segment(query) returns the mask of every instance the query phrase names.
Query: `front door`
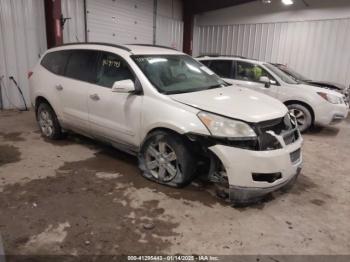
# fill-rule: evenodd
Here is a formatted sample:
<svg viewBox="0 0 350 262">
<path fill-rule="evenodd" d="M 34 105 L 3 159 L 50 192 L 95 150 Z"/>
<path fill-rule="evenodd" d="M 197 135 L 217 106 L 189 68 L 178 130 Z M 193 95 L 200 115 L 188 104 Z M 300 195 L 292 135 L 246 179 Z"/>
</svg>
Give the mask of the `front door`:
<svg viewBox="0 0 350 262">
<path fill-rule="evenodd" d="M 136 146 L 140 144 L 138 130 L 140 130 L 141 109 L 142 100 L 143 96 L 127 93 L 121 93 L 113 92 L 112 89 L 114 82 L 122 80 L 130 79 L 135 82 L 136 78 L 124 59 L 113 53 L 105 52 L 101 52 L 98 64 L 98 70 L 96 84 L 90 87 L 88 93 L 89 122 L 92 132 L 111 140 L 116 143 L 121 144 Z"/>
<path fill-rule="evenodd" d="M 236 85 L 248 88 L 255 91 L 266 94 L 273 97 L 278 98 L 278 84 L 272 75 L 259 65 L 248 62 L 242 61 L 236 61 L 233 79 L 224 79 L 227 81 Z M 260 77 L 265 76 L 269 78 L 271 83 L 269 87 L 266 87 L 264 82 L 260 82 Z"/>
</svg>

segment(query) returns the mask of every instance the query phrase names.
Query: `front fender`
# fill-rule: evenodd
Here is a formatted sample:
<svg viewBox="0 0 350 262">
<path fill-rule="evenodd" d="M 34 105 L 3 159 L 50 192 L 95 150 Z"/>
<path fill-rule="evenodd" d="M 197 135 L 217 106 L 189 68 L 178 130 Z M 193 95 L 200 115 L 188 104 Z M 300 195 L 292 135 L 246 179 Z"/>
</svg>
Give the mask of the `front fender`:
<svg viewBox="0 0 350 262">
<path fill-rule="evenodd" d="M 171 130 L 180 134 L 182 134 L 190 132 L 202 134 L 206 135 L 210 135 L 207 129 L 200 120 L 197 115 L 199 110 L 191 107 L 169 99 L 169 100 L 153 98 L 149 97 L 145 97 L 144 102 L 142 121 L 142 130 L 141 141 L 153 130 L 158 128 L 162 128 Z"/>
</svg>

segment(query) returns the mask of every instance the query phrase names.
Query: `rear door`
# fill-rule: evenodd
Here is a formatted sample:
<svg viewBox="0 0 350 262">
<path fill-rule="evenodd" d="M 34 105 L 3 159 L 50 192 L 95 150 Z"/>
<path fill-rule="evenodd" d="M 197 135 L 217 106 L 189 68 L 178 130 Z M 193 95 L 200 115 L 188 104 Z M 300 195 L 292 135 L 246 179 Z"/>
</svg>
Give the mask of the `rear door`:
<svg viewBox="0 0 350 262">
<path fill-rule="evenodd" d="M 98 64 L 98 72 L 95 86 L 91 86 L 88 92 L 89 121 L 91 130 L 95 133 L 121 145 L 131 146 L 138 146 L 139 141 L 138 131 L 140 128 L 142 95 L 138 95 L 129 93 L 122 93 L 112 92 L 113 82 L 130 79 L 136 84 L 138 82 L 133 72 L 126 61 L 121 57 L 116 54 L 107 52 L 101 52 Z"/>
<path fill-rule="evenodd" d="M 63 120 L 62 94 L 60 86 L 64 77 L 65 68 L 70 54 L 70 50 L 61 50 L 47 53 L 41 61 L 41 67 L 38 67 L 38 75 L 34 73 L 35 80 L 34 87 L 36 88 L 40 95 L 44 95 L 49 101 L 55 112 L 61 124 L 65 124 Z M 32 81 L 33 77 L 29 80 Z"/>
<path fill-rule="evenodd" d="M 96 71 L 99 52 L 98 51 L 92 50 L 85 50 L 79 49 L 77 50 L 72 50 L 68 59 L 64 75 L 56 85 L 56 89 L 60 96 L 63 112 L 63 118 L 66 125 L 73 128 L 78 129 L 83 132 L 89 132 L 88 113 L 88 105 L 87 101 L 88 97 L 88 90 L 96 80 Z"/>
</svg>

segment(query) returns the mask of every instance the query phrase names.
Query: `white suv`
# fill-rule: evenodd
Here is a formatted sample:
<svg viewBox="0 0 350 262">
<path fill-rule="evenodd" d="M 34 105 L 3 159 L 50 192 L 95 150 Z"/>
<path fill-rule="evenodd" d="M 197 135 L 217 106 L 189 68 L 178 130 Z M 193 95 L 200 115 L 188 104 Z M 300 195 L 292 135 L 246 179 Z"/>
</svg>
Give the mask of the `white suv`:
<svg viewBox="0 0 350 262">
<path fill-rule="evenodd" d="M 71 44 L 48 50 L 30 74 L 31 99 L 36 111 L 37 120 L 43 135 L 48 138 L 59 139 L 65 131 L 74 131 L 108 143 L 120 149 L 138 156 L 140 169 L 145 177 L 156 182 L 176 187 L 186 185 L 197 175 L 207 176 L 208 180 L 226 183 L 232 201 L 236 203 L 248 203 L 265 194 L 280 188 L 292 186 L 300 171 L 302 163 L 301 147 L 302 139 L 295 123 L 282 103 L 268 96 L 243 88 L 232 88 L 207 68 L 189 56 L 171 49 L 142 45 L 129 45 L 121 46 L 106 44 L 91 43 L 87 44 Z"/>
<path fill-rule="evenodd" d="M 246 87 L 259 92 L 269 95 L 278 99 L 284 103 L 289 109 L 292 114 L 297 118 L 299 129 L 303 132 L 310 128 L 313 124 L 326 125 L 338 123 L 347 117 L 348 111 L 348 107 L 345 102 L 343 95 L 331 90 L 327 90 L 323 88 L 300 83 L 272 64 L 255 60 L 251 60 L 240 57 L 213 57 L 205 56 L 197 59 L 227 81 L 238 86 Z"/>
</svg>

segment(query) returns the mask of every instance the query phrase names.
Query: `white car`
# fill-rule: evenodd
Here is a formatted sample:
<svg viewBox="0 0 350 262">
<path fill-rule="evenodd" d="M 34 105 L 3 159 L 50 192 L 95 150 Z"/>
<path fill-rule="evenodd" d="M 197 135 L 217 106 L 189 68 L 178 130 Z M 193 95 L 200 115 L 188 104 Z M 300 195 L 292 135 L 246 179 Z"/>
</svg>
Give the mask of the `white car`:
<svg viewBox="0 0 350 262">
<path fill-rule="evenodd" d="M 348 111 L 348 107 L 345 102 L 343 95 L 331 90 L 327 90 L 323 88 L 300 83 L 272 64 L 255 60 L 251 60 L 240 57 L 224 57 L 226 56 L 214 57 L 205 56 L 196 59 L 207 66 L 226 81 L 235 85 L 248 88 L 271 96 L 280 100 L 288 107 L 290 111 L 296 118 L 301 132 L 308 130 L 313 124 L 325 126 L 326 125 L 338 123 L 347 117 Z"/>
<path fill-rule="evenodd" d="M 302 138 L 286 107 L 276 99 L 244 88 L 233 88 L 204 66 L 189 56 L 172 49 L 141 45 L 128 45 L 122 46 L 93 43 L 66 45 L 48 50 L 29 75 L 31 98 L 43 136 L 53 139 L 59 139 L 65 131 L 74 131 L 105 142 L 132 154 L 138 155 L 140 168 L 144 177 L 162 184 L 179 187 L 187 184 L 200 172 L 211 180 L 226 183 L 232 201 L 236 203 L 248 203 L 272 191 L 293 185 L 302 166 L 302 156 L 301 152 Z"/>
</svg>

